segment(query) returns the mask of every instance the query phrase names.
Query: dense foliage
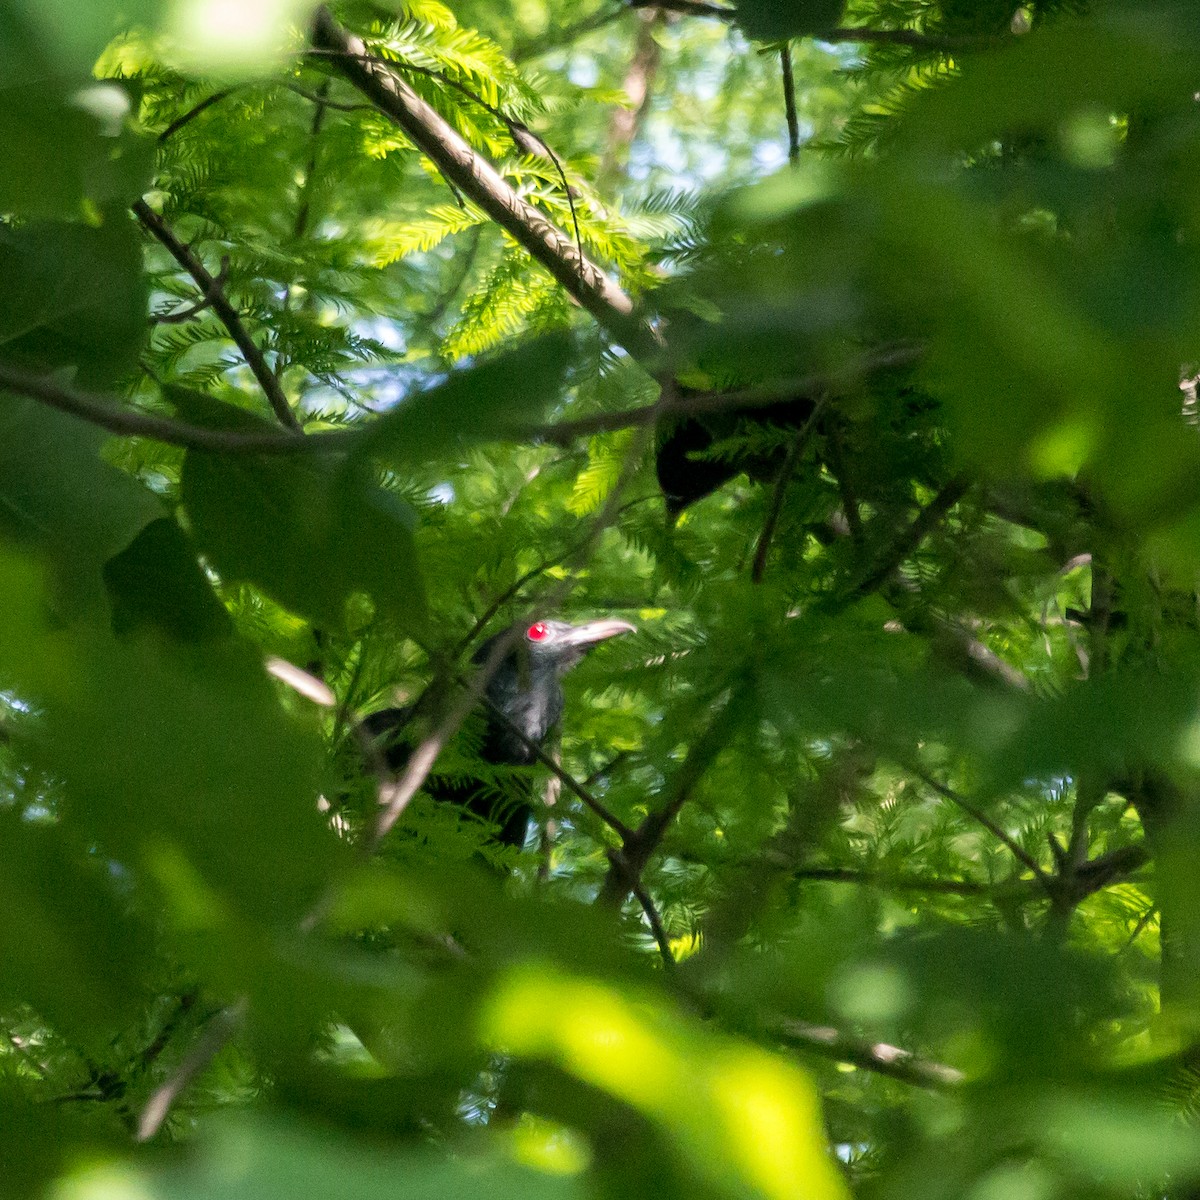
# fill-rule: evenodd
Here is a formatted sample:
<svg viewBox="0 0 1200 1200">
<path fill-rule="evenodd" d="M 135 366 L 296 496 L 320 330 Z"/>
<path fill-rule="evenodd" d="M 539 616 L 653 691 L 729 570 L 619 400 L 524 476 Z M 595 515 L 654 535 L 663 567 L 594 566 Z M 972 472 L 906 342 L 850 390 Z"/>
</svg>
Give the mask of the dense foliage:
<svg viewBox="0 0 1200 1200">
<path fill-rule="evenodd" d="M 0 1196 L 368 1196 L 890 1198 L 1006 1200 L 1191 1194 L 1200 1187 L 1200 469 L 1195 380 L 1200 294 L 1200 13 L 1187 0 L 827 0 L 312 3 L 308 0 L 5 0 L 0 5 L 0 612 Z M 481 762 L 479 707 L 490 635 L 547 616 L 617 616 L 638 625 L 568 674 L 561 739 L 533 769 Z M 441 778 L 480 776 L 501 796 L 532 776 L 543 803 L 523 850 L 421 790 L 432 765 Z M 419 699 L 411 766 L 381 778 L 361 732 L 366 713 Z"/>
</svg>

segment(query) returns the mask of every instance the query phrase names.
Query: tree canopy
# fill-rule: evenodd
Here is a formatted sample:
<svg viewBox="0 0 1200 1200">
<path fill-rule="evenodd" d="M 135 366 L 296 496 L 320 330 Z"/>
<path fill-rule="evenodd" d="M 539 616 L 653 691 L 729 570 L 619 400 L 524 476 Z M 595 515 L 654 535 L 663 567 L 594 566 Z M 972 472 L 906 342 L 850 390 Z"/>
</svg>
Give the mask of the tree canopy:
<svg viewBox="0 0 1200 1200">
<path fill-rule="evenodd" d="M 0 0 L 0 900 L 0 1198 L 446 1197 L 1045 1200 L 1198 1194 L 1200 1173 L 1200 442 L 1198 438 L 1200 10 L 1185 0 L 537 0 L 313 4 L 312 0 Z M 635 624 L 568 674 L 562 732 L 529 767 L 484 761 L 485 692 L 509 628 L 599 616 Z M 538 816 L 523 848 L 500 845 L 489 823 L 430 796 L 430 778 L 481 779 L 501 800 L 533 782 Z M 366 715 L 406 704 L 415 712 L 408 764 L 386 771 L 363 733 Z"/>
</svg>

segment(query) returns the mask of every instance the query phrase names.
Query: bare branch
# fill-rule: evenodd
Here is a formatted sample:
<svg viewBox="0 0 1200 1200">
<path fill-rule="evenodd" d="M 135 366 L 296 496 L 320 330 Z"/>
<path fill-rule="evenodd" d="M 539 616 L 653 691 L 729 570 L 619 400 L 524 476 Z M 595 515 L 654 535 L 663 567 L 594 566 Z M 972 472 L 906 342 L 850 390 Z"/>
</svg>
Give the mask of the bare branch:
<svg viewBox="0 0 1200 1200">
<path fill-rule="evenodd" d="M 215 1015 L 199 1038 L 168 1079 L 154 1091 L 139 1116 L 136 1131 L 137 1141 L 147 1141 L 159 1131 L 176 1099 L 212 1062 L 238 1032 L 244 1020 L 248 1005 L 244 998 L 221 1010 Z"/>
<path fill-rule="evenodd" d="M 851 591 L 857 596 L 865 596 L 879 588 L 918 547 L 925 538 L 965 494 L 970 484 L 969 477 L 963 472 L 949 480 L 896 540 L 883 557 Z"/>
<path fill-rule="evenodd" d="M 182 324 L 212 306 L 215 293 L 223 287 L 229 270 L 230 260 L 228 256 L 223 256 L 218 274 L 213 281 L 213 288 L 194 303 L 179 311 L 152 315 L 150 319 L 153 324 Z"/>
<path fill-rule="evenodd" d="M 504 712 L 485 695 L 483 699 L 493 719 L 497 720 L 509 734 L 519 739 L 540 764 L 546 767 L 557 780 L 577 797 L 581 802 L 624 840 L 632 836 L 634 832 L 603 805 L 586 787 L 565 771 L 557 761 L 506 716 Z"/>
<path fill-rule="evenodd" d="M 109 399 L 62 385 L 47 377 L 28 373 L 0 363 L 0 386 L 122 436 L 144 437 L 185 448 L 209 452 L 227 452 L 261 454 L 287 454 L 342 451 L 349 448 L 359 435 L 355 430 L 336 430 L 301 438 L 295 434 L 255 433 L 212 429 L 119 407 Z"/>
<path fill-rule="evenodd" d="M 923 346 L 907 343 L 889 345 L 851 362 L 837 371 L 810 375 L 787 381 L 775 387 L 735 392 L 710 392 L 684 398 L 674 397 L 651 404 L 547 425 L 514 428 L 513 434 L 564 446 L 583 436 L 652 424 L 661 417 L 736 411 L 792 402 L 799 396 L 826 393 L 836 394 L 852 386 L 871 373 L 909 365 L 919 360 L 924 352 Z"/>
<path fill-rule="evenodd" d="M 906 768 L 929 787 L 964 811 L 1006 846 L 1010 851 L 1035 877 L 1050 895 L 1054 890 L 1054 880 L 1022 846 L 984 812 L 960 794 L 915 765 L 909 764 Z"/>
<path fill-rule="evenodd" d="M 786 118 L 789 138 L 789 161 L 793 164 L 798 162 L 801 151 L 800 132 L 796 101 L 796 93 L 790 44 L 785 44 L 780 51 L 782 80 L 783 86 Z"/>
<path fill-rule="evenodd" d="M 719 706 L 709 724 L 691 746 L 673 781 L 668 799 L 659 809 L 652 811 L 629 837 L 625 838 L 621 850 L 610 855 L 611 866 L 597 901 L 604 906 L 617 907 L 640 881 L 642 872 L 670 826 L 689 799 L 709 767 L 726 744 L 737 718 L 737 694 L 729 694 Z"/>
<path fill-rule="evenodd" d="M 231 87 L 220 90 L 201 101 L 168 125 L 158 136 L 158 142 L 163 143 L 210 107 L 223 100 L 237 91 L 238 87 Z"/>
<path fill-rule="evenodd" d="M 657 908 L 639 880 L 631 880 L 630 889 L 642 908 L 649 924 L 665 966 L 669 972 L 674 972 L 677 963 L 671 948 L 669 939 Z"/>
<path fill-rule="evenodd" d="M 178 239 L 162 219 L 140 198 L 131 207 L 142 224 L 168 251 L 182 269 L 192 276 L 225 326 L 259 384 L 277 418 L 284 427 L 298 433 L 302 432 L 301 425 L 292 411 L 278 379 L 268 365 L 262 352 L 250 335 L 237 311 L 228 300 L 223 290 L 191 249 Z"/>
<path fill-rule="evenodd" d="M 443 175 L 521 244 L 617 342 L 640 358 L 652 353 L 657 343 L 652 332 L 634 317 L 633 301 L 595 265 L 581 255 L 575 245 L 535 208 L 520 197 L 487 160 L 475 151 L 387 62 L 370 55 L 363 40 L 342 28 L 323 5 L 317 12 L 314 25 L 314 42 L 319 51 L 333 52 L 338 67 L 349 81 L 402 128 L 415 145 L 434 162 Z"/>
<path fill-rule="evenodd" d="M 876 1043 L 846 1035 L 833 1028 L 797 1021 L 785 1021 L 771 1027 L 771 1031 L 787 1043 L 820 1053 L 824 1056 L 884 1075 L 905 1083 L 936 1090 L 944 1090 L 962 1085 L 965 1081 L 964 1073 L 946 1065 L 919 1058 L 907 1050 L 882 1042 Z"/>
<path fill-rule="evenodd" d="M 782 509 L 787 487 L 819 417 L 828 402 L 828 393 L 823 393 L 804 424 L 795 434 L 789 447 L 772 495 L 771 505 L 758 542 L 752 566 L 751 577 L 753 584 L 761 583 L 765 573 L 767 557 Z"/>
</svg>

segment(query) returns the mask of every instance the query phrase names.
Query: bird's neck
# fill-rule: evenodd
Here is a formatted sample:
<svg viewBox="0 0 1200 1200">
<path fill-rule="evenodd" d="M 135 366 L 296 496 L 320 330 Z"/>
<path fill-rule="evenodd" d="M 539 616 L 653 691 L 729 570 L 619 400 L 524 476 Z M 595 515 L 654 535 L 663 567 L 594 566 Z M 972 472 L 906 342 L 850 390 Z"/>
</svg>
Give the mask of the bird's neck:
<svg viewBox="0 0 1200 1200">
<path fill-rule="evenodd" d="M 490 683 L 487 690 L 489 700 L 530 742 L 540 746 L 549 732 L 560 721 L 563 705 L 563 694 L 557 670 L 552 665 L 528 663 L 521 668 L 502 669 Z M 516 765 L 535 762 L 536 756 L 527 744 L 493 716 L 489 716 L 484 753 L 488 760 Z"/>
</svg>

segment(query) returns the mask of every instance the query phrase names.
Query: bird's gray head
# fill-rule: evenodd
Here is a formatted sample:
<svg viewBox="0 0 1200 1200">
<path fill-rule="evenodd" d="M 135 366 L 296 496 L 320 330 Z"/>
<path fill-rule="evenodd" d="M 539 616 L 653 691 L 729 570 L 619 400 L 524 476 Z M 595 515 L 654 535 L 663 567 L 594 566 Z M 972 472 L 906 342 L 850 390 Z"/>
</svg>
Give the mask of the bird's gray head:
<svg viewBox="0 0 1200 1200">
<path fill-rule="evenodd" d="M 531 665 L 551 665 L 560 675 L 580 661 L 589 650 L 601 642 L 623 633 L 634 632 L 636 627 L 626 621 L 614 618 L 606 618 L 576 625 L 556 620 L 538 620 L 526 626 L 517 644 L 523 644 Z"/>
<path fill-rule="evenodd" d="M 513 647 L 499 666 L 487 687 L 488 702 L 500 711 L 529 738 L 540 743 L 561 715 L 564 700 L 559 679 L 597 644 L 620 634 L 636 631 L 631 623 L 615 618 L 606 618 L 580 624 L 547 619 L 538 620 L 490 640 L 482 646 L 475 656 L 476 661 L 486 661 L 500 637 L 514 638 Z M 527 750 L 501 728 L 491 728 L 488 741 L 493 747 L 492 756 L 495 761 L 518 762 L 529 761 Z"/>
</svg>

